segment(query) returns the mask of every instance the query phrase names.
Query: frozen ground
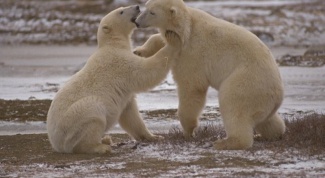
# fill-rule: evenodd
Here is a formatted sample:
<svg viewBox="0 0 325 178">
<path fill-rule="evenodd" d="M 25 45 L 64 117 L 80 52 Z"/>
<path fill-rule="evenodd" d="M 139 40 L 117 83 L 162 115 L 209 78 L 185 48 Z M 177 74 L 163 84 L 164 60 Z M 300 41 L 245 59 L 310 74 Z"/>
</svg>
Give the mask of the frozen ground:
<svg viewBox="0 0 325 178">
<path fill-rule="evenodd" d="M 0 91 L 0 99 L 52 99 L 56 92 L 72 74 L 81 67 L 96 47 L 92 46 L 79 46 L 75 47 L 71 46 L 22 46 L 13 48 L 4 46 L 0 50 L 1 57 L 0 62 Z M 299 110 L 325 110 L 325 67 L 319 67 L 310 68 L 306 67 L 280 67 L 280 71 L 285 85 L 285 99 L 281 109 L 283 112 L 294 109 Z M 168 75 L 167 80 L 150 92 L 138 94 L 139 107 L 143 110 L 166 109 L 177 108 L 177 100 L 176 87 L 171 75 Z M 302 54 L 304 49 L 289 48 L 281 47 L 276 47 L 271 49 L 275 56 L 279 56 L 285 53 L 296 54 Z M 217 106 L 217 93 L 212 88 L 208 94 L 207 106 Z"/>
<path fill-rule="evenodd" d="M 314 177 L 325 177 L 325 154 L 304 154 L 297 148 L 288 148 L 281 150 L 271 147 L 264 148 L 265 142 L 255 142 L 253 149 L 246 151 L 217 151 L 212 148 L 210 142 L 199 146 L 190 142 L 179 145 L 167 144 L 137 144 L 126 138 L 124 132 L 117 126 L 111 132 L 117 144 L 113 148 L 114 154 L 102 156 L 88 155 L 68 155 L 53 153 L 47 139 L 44 121 L 34 121 L 18 122 L 18 117 L 16 121 L 0 121 L 0 177 L 160 177 Z M 40 1 L 32 0 L 20 1 L 2 0 L 0 6 L 0 99 L 10 100 L 14 99 L 27 100 L 52 99 L 57 91 L 69 78 L 72 74 L 80 68 L 95 49 L 97 25 L 101 17 L 112 9 L 120 5 L 128 5 L 144 1 L 141 0 L 119 1 L 101 0 L 87 1 L 79 0 L 51 1 Z M 287 54 L 301 56 L 310 45 L 324 45 L 325 37 L 325 0 L 261 0 L 233 1 L 186 2 L 191 6 L 202 9 L 216 16 L 248 28 L 270 46 L 275 58 Z M 311 112 L 325 113 L 325 67 L 308 68 L 304 67 L 279 67 L 285 86 L 285 98 L 279 113 L 290 118 L 299 113 L 307 114 Z M 178 104 L 175 85 L 170 74 L 166 81 L 149 92 L 138 94 L 138 103 L 149 129 L 159 133 L 166 133 L 169 129 L 180 125 L 174 116 Z M 220 124 L 220 116 L 218 109 L 217 91 L 210 90 L 208 94 L 207 106 L 201 119 L 201 125 Z M 141 44 L 153 30 L 143 31 L 137 30 L 134 35 L 134 44 Z M 149 111 L 158 113 L 153 116 Z M 36 46 L 28 46 L 31 44 L 39 44 Z"/>
<path fill-rule="evenodd" d="M 1 0 L 0 5 L 0 44 L 96 44 L 96 32 L 100 19 L 111 10 L 117 7 L 145 2 L 145 0 L 114 0 L 95 0 L 91 1 L 79 0 L 40 1 L 34 0 L 19 1 L 5 0 Z M 321 0 L 249 0 L 245 1 L 231 0 L 229 1 L 192 1 L 186 3 L 190 6 L 204 10 L 215 16 L 245 27 L 249 29 L 269 45 L 278 46 L 286 45 L 295 46 L 305 46 L 323 44 L 325 37 L 325 1 Z M 151 30 L 143 31 L 136 31 L 134 43 L 138 44 L 144 41 Z"/>
<path fill-rule="evenodd" d="M 95 47 L 83 46 L 23 46 L 14 48 L 8 47 L 4 47 L 0 49 L 2 56 L 0 60 L 0 99 L 18 99 L 22 100 L 33 99 L 52 99 L 57 91 L 72 74 L 82 66 L 89 56 L 95 49 Z M 320 112 L 325 112 L 325 67 L 308 68 L 304 67 L 280 67 L 280 71 L 284 81 L 285 89 L 285 96 L 284 101 L 280 109 L 280 113 L 288 115 L 293 115 L 298 112 L 303 112 L 305 113 L 313 111 Z M 178 105 L 176 87 L 171 75 L 168 75 L 167 79 L 160 85 L 149 92 L 138 94 L 138 101 L 139 108 L 144 111 L 165 109 L 170 110 L 176 109 Z M 45 127 L 44 123 L 12 123 L 2 122 L 0 125 L 0 134 L 31 133 L 29 132 L 45 133 Z M 217 113 L 218 103 L 217 92 L 211 88 L 208 93 L 207 106 L 204 113 Z M 286 53 L 299 55 L 304 52 L 304 49 L 277 47 L 271 49 L 275 56 L 282 55 Z M 175 123 L 166 121 L 166 119 L 157 120 L 159 127 L 152 120 L 148 121 L 149 128 L 158 129 L 161 131 L 166 131 Z M 120 132 L 118 127 L 114 132 Z"/>
<path fill-rule="evenodd" d="M 117 143 L 113 148 L 113 153 L 108 155 L 59 154 L 52 151 L 45 134 L 35 134 L 31 135 L 0 136 L 1 141 L 6 143 L 5 145 L 0 143 L 1 152 L 0 153 L 0 176 L 3 177 L 325 177 L 325 159 L 323 155 L 318 155 L 310 156 L 302 154 L 299 149 L 291 148 L 283 150 L 277 150 L 276 148 L 264 147 L 265 142 L 255 142 L 254 149 L 242 151 L 216 151 L 208 144 L 200 145 L 190 142 L 185 142 L 181 144 L 155 143 L 143 143 L 139 144 L 128 140 L 120 135 L 113 135 L 113 139 Z"/>
<path fill-rule="evenodd" d="M 255 176 L 296 177 L 320 177 L 325 176 L 325 156 L 316 154 L 310 156 L 302 154 L 294 148 L 289 148 L 282 151 L 262 148 L 264 143 L 255 142 L 253 151 L 217 151 L 212 148 L 210 142 L 204 145 L 198 146 L 190 142 L 175 146 L 167 144 L 141 144 L 137 146 L 135 142 L 117 140 L 118 145 L 113 147 L 114 153 L 108 156 L 88 156 L 62 155 L 54 153 L 51 149 L 46 134 L 45 121 L 30 122 L 0 121 L 0 158 L 0 177 L 72 177 L 76 176 L 99 177 L 191 177 L 195 176 L 228 177 L 251 177 Z M 6 47 L 0 48 L 0 99 L 19 99 L 23 100 L 52 99 L 55 93 L 74 72 L 79 69 L 96 47 L 82 46 L 21 46 L 16 48 Z M 285 86 L 285 99 L 280 111 L 284 115 L 290 118 L 298 113 L 308 113 L 314 111 L 324 114 L 325 108 L 325 67 L 308 68 L 304 67 L 279 67 Z M 160 111 L 174 113 L 178 103 L 174 82 L 170 74 L 166 81 L 149 92 L 138 94 L 138 102 L 148 128 L 157 133 L 166 133 L 172 128 L 180 125 L 174 116 L 158 114 Z M 217 95 L 217 91 L 209 90 L 207 106 L 203 113 L 213 116 L 201 120 L 201 126 L 212 124 L 220 124 Z M 305 49 L 280 47 L 271 49 L 275 55 L 281 55 L 285 53 L 298 55 L 303 53 Z M 125 134 L 117 125 L 110 133 L 117 139 L 116 134 Z M 154 116 L 146 116 L 147 111 L 154 111 L 158 113 Z"/>
</svg>

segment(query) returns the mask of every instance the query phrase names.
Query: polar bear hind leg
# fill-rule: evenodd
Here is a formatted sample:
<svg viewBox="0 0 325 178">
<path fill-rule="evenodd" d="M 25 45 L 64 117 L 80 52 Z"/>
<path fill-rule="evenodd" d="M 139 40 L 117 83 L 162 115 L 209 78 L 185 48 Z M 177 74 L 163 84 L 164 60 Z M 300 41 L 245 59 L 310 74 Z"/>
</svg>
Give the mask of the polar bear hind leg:
<svg viewBox="0 0 325 178">
<path fill-rule="evenodd" d="M 67 131 L 67 136 L 64 143 L 64 148 L 65 152 L 82 153 L 97 153 L 101 154 L 105 153 L 109 153 L 111 150 L 110 146 L 102 143 L 102 138 L 105 132 L 106 128 L 111 128 L 117 121 L 113 118 L 107 119 L 111 121 L 108 124 L 106 117 L 111 117 L 112 115 L 108 114 L 107 108 L 99 99 L 95 97 L 90 96 L 79 100 L 72 105 L 67 112 L 64 119 L 66 123 L 70 127 Z"/>
<path fill-rule="evenodd" d="M 73 151 L 75 153 L 96 153 L 100 154 L 109 153 L 111 152 L 111 149 L 109 145 L 102 143 L 102 136 L 104 131 L 103 124 L 98 118 L 88 118 L 89 122 L 84 124 L 86 125 L 85 126 L 81 134 L 79 135 L 80 137 L 79 143 L 78 143 L 74 146 Z"/>
<path fill-rule="evenodd" d="M 254 128 L 256 120 L 266 118 L 268 115 L 265 108 L 269 105 L 266 99 L 261 98 L 257 102 L 255 95 L 258 91 L 254 90 L 254 82 L 248 81 L 242 73 L 238 72 L 228 77 L 223 83 L 220 88 L 218 95 L 221 115 L 227 136 L 226 138 L 218 141 L 214 145 L 216 149 L 225 150 L 241 150 L 246 149 L 252 146 L 254 141 Z"/>
<path fill-rule="evenodd" d="M 285 124 L 283 119 L 276 113 L 264 121 L 256 125 L 255 130 L 257 133 L 261 134 L 262 137 L 268 140 L 274 140 L 278 139 L 284 134 L 285 130 Z"/>
<path fill-rule="evenodd" d="M 250 122 L 240 122 L 240 120 L 247 120 L 248 118 L 239 117 L 235 116 L 230 113 L 230 114 L 222 114 L 224 126 L 226 130 L 227 136 L 227 138 L 219 140 L 215 142 L 214 147 L 219 150 L 239 150 L 246 149 L 252 146 L 253 144 L 253 129 Z"/>
</svg>

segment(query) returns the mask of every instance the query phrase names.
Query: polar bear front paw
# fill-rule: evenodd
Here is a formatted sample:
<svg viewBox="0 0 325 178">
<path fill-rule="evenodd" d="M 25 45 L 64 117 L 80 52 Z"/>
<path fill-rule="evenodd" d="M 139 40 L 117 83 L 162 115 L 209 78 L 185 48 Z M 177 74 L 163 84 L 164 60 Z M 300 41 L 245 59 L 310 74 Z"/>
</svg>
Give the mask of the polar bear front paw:
<svg viewBox="0 0 325 178">
<path fill-rule="evenodd" d="M 148 141 L 157 141 L 162 140 L 165 138 L 163 136 L 157 135 L 153 135 L 150 137 L 145 139 Z"/>
<path fill-rule="evenodd" d="M 111 153 L 111 151 L 112 151 L 110 146 L 105 144 L 101 144 L 97 145 L 97 146 L 93 148 L 92 152 L 95 153 L 100 154 Z"/>
<path fill-rule="evenodd" d="M 155 135 L 154 136 L 153 134 L 154 140 L 163 140 L 165 138 L 163 136 Z"/>
<path fill-rule="evenodd" d="M 186 140 L 187 138 L 187 140 L 195 137 L 195 134 L 192 132 L 187 132 L 183 131 L 183 135 Z"/>
<path fill-rule="evenodd" d="M 161 140 L 165 139 L 164 138 L 163 136 L 155 135 L 151 134 L 150 136 L 147 136 L 140 139 L 140 140 L 144 141 L 153 142 Z"/>
<path fill-rule="evenodd" d="M 136 49 L 132 52 L 136 55 L 142 57 L 144 57 L 140 49 L 138 48 L 134 48 Z"/>
<path fill-rule="evenodd" d="M 104 136 L 102 139 L 102 143 L 108 145 L 113 145 L 113 142 L 110 136 L 108 135 Z"/>
</svg>

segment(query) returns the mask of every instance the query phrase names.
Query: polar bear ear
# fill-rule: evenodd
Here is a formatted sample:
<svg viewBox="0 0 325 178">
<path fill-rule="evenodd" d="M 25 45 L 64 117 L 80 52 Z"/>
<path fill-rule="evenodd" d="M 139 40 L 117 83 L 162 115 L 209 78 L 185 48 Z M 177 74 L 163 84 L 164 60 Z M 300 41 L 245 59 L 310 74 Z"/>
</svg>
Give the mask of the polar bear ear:
<svg viewBox="0 0 325 178">
<path fill-rule="evenodd" d="M 107 25 L 104 25 L 102 28 L 103 32 L 106 34 L 110 33 L 112 29 Z"/>
<path fill-rule="evenodd" d="M 174 16 L 176 15 L 177 11 L 176 7 L 171 7 L 170 10 L 171 15 Z"/>
</svg>

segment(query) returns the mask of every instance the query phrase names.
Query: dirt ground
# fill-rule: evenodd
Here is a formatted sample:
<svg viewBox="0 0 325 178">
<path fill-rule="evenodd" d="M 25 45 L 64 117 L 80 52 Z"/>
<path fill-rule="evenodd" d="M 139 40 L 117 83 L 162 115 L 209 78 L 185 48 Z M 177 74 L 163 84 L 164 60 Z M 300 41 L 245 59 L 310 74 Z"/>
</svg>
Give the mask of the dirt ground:
<svg viewBox="0 0 325 178">
<path fill-rule="evenodd" d="M 286 118 L 287 126 L 287 132 L 281 140 L 271 142 L 262 140 L 257 135 L 253 148 L 243 151 L 215 151 L 212 146 L 213 141 L 224 137 L 225 133 L 222 127 L 213 125 L 204 126 L 199 128 L 196 138 L 185 140 L 182 136 L 180 129 L 172 127 L 169 132 L 160 134 L 166 139 L 155 143 L 135 142 L 125 134 L 111 134 L 114 143 L 112 154 L 98 155 L 76 154 L 65 154 L 57 153 L 52 150 L 46 134 L 6 135 L 0 136 L 0 177 L 109 177 L 161 177 L 214 176 L 229 177 L 274 176 L 278 177 L 295 176 L 325 176 L 325 154 L 324 150 L 325 142 L 325 115 L 318 114 L 300 115 L 300 119 Z M 46 113 L 52 100 L 0 100 L 0 120 L 20 122 L 33 121 L 46 121 Z M 147 118 L 156 117 L 169 117 L 176 119 L 175 110 L 156 110 L 158 111 L 142 112 Z M 306 162 L 308 168 L 286 168 L 285 165 L 299 165 L 300 162 Z M 217 117 L 215 113 L 201 117 Z M 316 160 L 316 165 L 310 166 Z"/>
</svg>

